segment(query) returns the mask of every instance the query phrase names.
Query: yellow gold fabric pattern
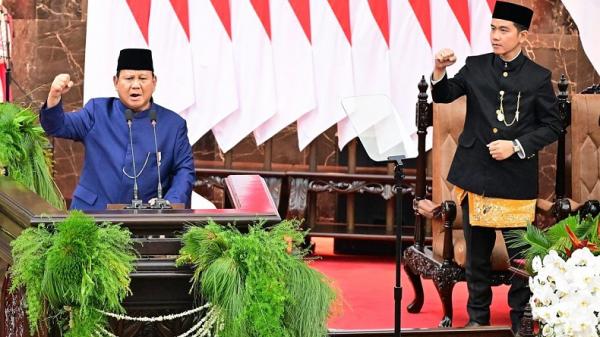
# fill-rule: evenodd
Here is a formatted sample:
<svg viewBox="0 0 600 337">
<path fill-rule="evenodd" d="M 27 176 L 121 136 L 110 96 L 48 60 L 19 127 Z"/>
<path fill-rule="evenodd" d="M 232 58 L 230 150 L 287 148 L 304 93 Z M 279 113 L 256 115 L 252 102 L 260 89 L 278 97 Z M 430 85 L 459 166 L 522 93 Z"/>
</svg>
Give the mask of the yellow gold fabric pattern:
<svg viewBox="0 0 600 337">
<path fill-rule="evenodd" d="M 525 227 L 534 221 L 535 215 L 536 199 L 528 200 L 518 200 L 486 197 L 455 187 L 455 196 L 458 204 L 461 204 L 464 198 L 468 196 L 469 206 L 469 216 L 471 225 L 475 226 L 497 228 L 514 228 Z"/>
</svg>

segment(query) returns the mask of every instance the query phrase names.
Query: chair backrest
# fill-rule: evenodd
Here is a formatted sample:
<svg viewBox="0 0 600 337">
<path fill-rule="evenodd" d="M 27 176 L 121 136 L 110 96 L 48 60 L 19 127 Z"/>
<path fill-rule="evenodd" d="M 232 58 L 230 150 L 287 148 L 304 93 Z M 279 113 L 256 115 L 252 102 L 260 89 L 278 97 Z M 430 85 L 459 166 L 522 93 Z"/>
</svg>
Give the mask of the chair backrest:
<svg viewBox="0 0 600 337">
<path fill-rule="evenodd" d="M 572 97 L 571 104 L 571 128 L 570 133 L 572 154 L 571 165 L 571 177 L 572 199 L 580 203 L 592 199 L 600 200 L 600 95 L 577 94 Z"/>
<path fill-rule="evenodd" d="M 466 112 L 466 98 L 462 97 L 449 104 L 433 104 L 433 136 L 432 159 L 432 200 L 437 203 L 447 200 L 454 200 L 454 186 L 446 180 L 455 153 L 457 148 L 458 138 L 463 129 Z M 462 213 L 460 209 L 460 205 L 457 205 L 457 214 L 455 222 L 455 227 L 462 228 Z M 436 228 L 438 224 L 433 224 Z"/>
</svg>

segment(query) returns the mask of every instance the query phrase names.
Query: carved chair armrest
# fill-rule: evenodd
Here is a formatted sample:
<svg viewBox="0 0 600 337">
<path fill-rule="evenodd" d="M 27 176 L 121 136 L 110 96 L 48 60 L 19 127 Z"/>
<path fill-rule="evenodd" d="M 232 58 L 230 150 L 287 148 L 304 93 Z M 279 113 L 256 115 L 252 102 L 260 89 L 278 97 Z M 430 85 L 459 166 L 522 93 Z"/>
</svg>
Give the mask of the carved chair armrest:
<svg viewBox="0 0 600 337">
<path fill-rule="evenodd" d="M 562 198 L 554 201 L 554 202 L 543 199 L 538 199 L 536 205 L 536 212 L 546 217 L 552 218 L 560 220 L 568 216 L 572 211 L 577 209 L 580 205 L 574 201 L 570 199 L 566 198 Z"/>
<path fill-rule="evenodd" d="M 589 214 L 593 217 L 597 216 L 600 212 L 600 201 L 598 200 L 587 200 L 579 209 L 581 215 L 584 216 Z"/>
<path fill-rule="evenodd" d="M 443 265 L 448 265 L 452 264 L 454 258 L 453 235 L 453 224 L 456 218 L 456 202 L 447 200 L 441 203 L 441 217 L 443 222 L 444 232 L 443 260 Z"/>
<path fill-rule="evenodd" d="M 545 215 L 549 215 L 559 220 L 563 219 L 572 214 L 579 212 L 583 216 L 590 214 L 593 218 L 600 213 L 600 201 L 596 200 L 588 200 L 583 203 L 579 203 L 569 198 L 562 198 L 552 202 L 541 199 L 537 199 L 537 211 Z"/>
</svg>

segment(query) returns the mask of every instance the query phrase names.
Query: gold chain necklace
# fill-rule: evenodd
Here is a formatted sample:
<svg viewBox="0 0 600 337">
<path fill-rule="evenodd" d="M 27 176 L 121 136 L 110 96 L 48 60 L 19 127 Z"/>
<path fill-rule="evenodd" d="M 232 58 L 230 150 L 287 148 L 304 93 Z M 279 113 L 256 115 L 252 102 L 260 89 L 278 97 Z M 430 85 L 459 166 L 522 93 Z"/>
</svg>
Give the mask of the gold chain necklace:
<svg viewBox="0 0 600 337">
<path fill-rule="evenodd" d="M 504 91 L 502 89 L 500 92 L 500 104 L 499 109 L 496 110 L 497 118 L 498 121 L 502 122 L 508 127 L 512 126 L 515 122 L 519 120 L 519 116 L 520 112 L 519 110 L 520 104 L 521 91 L 518 92 L 517 103 L 515 114 L 515 116 L 511 122 L 507 123 L 505 116 L 503 104 Z"/>
</svg>

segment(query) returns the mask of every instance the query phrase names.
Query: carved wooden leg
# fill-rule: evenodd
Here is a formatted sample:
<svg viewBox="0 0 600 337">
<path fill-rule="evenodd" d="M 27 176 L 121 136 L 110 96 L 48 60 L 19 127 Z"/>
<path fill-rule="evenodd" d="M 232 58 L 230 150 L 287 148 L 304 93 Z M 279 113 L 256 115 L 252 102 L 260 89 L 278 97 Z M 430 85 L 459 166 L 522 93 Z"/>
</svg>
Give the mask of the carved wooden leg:
<svg viewBox="0 0 600 337">
<path fill-rule="evenodd" d="M 519 337 L 534 337 L 534 331 L 533 326 L 534 322 L 532 317 L 531 308 L 530 304 L 528 302 L 526 305 L 524 314 L 521 320 L 519 329 L 518 334 Z"/>
<path fill-rule="evenodd" d="M 407 305 L 407 311 L 411 313 L 418 313 L 420 312 L 424 302 L 424 295 L 423 288 L 420 276 L 414 273 L 413 272 L 410 267 L 405 264 L 404 269 L 413 287 L 415 295 L 414 299 L 411 303 Z"/>
<path fill-rule="evenodd" d="M 453 312 L 452 299 L 452 294 L 455 283 L 459 279 L 461 270 L 455 266 L 443 266 L 436 270 L 433 278 L 434 284 L 437 290 L 441 300 L 443 308 L 443 317 L 439 324 L 439 327 L 452 327 Z"/>
<path fill-rule="evenodd" d="M 404 257 L 404 261 L 403 266 L 406 273 L 412 285 L 414 290 L 415 296 L 414 300 L 407 306 L 407 311 L 411 313 L 416 313 L 420 312 L 424 302 L 424 295 L 423 288 L 420 276 L 413 271 L 413 267 L 415 263 L 414 259 L 420 257 L 416 254 L 411 254 L 413 247 L 409 247 L 405 252 Z"/>
</svg>

